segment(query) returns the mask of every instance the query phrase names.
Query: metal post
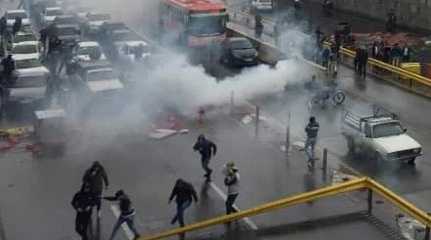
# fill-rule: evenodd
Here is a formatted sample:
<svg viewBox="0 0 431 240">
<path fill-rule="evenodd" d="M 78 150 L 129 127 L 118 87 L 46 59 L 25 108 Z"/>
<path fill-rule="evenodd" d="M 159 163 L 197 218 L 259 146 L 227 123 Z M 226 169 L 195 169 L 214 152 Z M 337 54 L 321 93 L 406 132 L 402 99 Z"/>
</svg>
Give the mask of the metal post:
<svg viewBox="0 0 431 240">
<path fill-rule="evenodd" d="M 327 157 L 328 151 L 325 147 L 323 150 L 323 155 L 322 166 L 322 170 L 325 174 L 327 171 Z"/>
<path fill-rule="evenodd" d="M 426 225 L 425 232 L 425 236 L 424 240 L 430 240 L 430 226 L 428 225 Z M 428 213 L 429 217 L 431 214 L 431 213 Z"/>
<path fill-rule="evenodd" d="M 373 193 L 372 189 L 368 189 L 368 196 L 367 200 L 368 204 L 368 214 L 372 214 L 373 202 Z"/>
<path fill-rule="evenodd" d="M 234 91 L 231 91 L 230 100 L 230 114 L 233 115 L 234 111 Z"/>
<path fill-rule="evenodd" d="M 259 106 L 256 106 L 256 112 L 255 127 L 255 137 L 258 138 L 259 132 L 259 128 L 260 114 L 260 110 Z"/>
<path fill-rule="evenodd" d="M 285 155 L 287 161 L 289 157 L 290 141 L 290 112 L 289 112 L 287 128 L 286 129 L 286 133 L 285 150 Z"/>
</svg>

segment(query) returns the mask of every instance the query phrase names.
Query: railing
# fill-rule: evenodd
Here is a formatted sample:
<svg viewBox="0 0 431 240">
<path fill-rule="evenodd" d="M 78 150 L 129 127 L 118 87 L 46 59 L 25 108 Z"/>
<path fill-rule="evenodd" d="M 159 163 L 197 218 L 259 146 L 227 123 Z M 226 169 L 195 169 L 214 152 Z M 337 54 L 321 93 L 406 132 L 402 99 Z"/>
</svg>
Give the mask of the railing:
<svg viewBox="0 0 431 240">
<path fill-rule="evenodd" d="M 377 70 L 376 72 L 372 70 L 368 72 L 378 77 L 396 84 L 399 86 L 417 93 L 426 96 L 431 97 L 431 79 L 426 77 L 403 69 L 395 66 L 373 58 L 368 58 L 368 64 L 372 67 Z M 351 62 L 343 60 L 343 63 L 352 64 L 353 60 L 356 55 L 355 51 L 345 48 L 341 48 L 340 51 L 341 54 L 346 57 L 351 58 Z M 379 70 L 384 70 L 382 71 L 377 71 Z"/>
<path fill-rule="evenodd" d="M 368 58 L 368 65 L 382 71 L 369 71 L 368 73 L 374 75 L 379 78 L 386 80 L 406 89 L 425 96 L 431 97 L 431 79 L 426 77 L 403 69 L 373 58 Z M 239 12 L 233 11 L 231 14 L 231 19 L 235 22 L 241 23 L 249 28 L 254 29 L 254 16 L 243 11 Z M 270 37 L 274 37 L 274 30 L 275 22 L 267 18 L 263 18 L 264 28 L 263 33 Z M 353 65 L 353 59 L 356 55 L 354 51 L 346 48 L 341 48 L 340 53 L 344 56 L 350 58 L 351 61 L 345 61 L 342 63 Z M 275 48 L 272 42 L 267 45 Z M 269 51 L 275 53 L 278 51 Z"/>
<path fill-rule="evenodd" d="M 414 206 L 414 205 L 375 181 L 365 177 L 356 179 L 343 183 L 321 188 L 316 190 L 300 194 L 264 204 L 242 211 L 233 214 L 220 216 L 200 222 L 188 225 L 184 227 L 166 231 L 152 236 L 138 238 L 141 240 L 156 240 L 186 233 L 213 226 L 230 222 L 236 220 L 266 213 L 319 199 L 336 195 L 364 189 L 368 190 L 368 212 L 371 213 L 373 201 L 373 193 L 377 193 L 392 203 L 400 209 L 426 226 L 428 233 L 431 226 L 431 218 L 428 214 Z"/>
</svg>

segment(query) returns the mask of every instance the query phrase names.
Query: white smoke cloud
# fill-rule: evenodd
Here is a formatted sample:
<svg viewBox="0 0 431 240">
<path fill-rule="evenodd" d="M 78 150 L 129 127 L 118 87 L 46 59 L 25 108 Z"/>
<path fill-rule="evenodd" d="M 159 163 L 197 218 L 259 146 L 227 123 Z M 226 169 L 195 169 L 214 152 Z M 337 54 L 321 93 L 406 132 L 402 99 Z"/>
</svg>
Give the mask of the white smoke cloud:
<svg viewBox="0 0 431 240">
<path fill-rule="evenodd" d="M 138 87 L 143 102 L 144 101 L 156 103 L 167 106 L 173 107 L 178 111 L 184 113 L 189 113 L 195 111 L 200 107 L 211 106 L 221 106 L 230 102 L 231 92 L 234 92 L 236 102 L 253 99 L 257 97 L 282 91 L 286 84 L 301 81 L 300 74 L 304 68 L 294 60 L 288 60 L 278 63 L 276 67 L 271 67 L 266 65 L 262 65 L 246 69 L 239 74 L 232 77 L 228 77 L 220 81 L 206 73 L 204 69 L 201 65 L 193 65 L 189 64 L 184 56 L 173 54 L 161 57 L 167 61 L 164 61 L 148 73 L 148 79 L 142 82 Z"/>
</svg>

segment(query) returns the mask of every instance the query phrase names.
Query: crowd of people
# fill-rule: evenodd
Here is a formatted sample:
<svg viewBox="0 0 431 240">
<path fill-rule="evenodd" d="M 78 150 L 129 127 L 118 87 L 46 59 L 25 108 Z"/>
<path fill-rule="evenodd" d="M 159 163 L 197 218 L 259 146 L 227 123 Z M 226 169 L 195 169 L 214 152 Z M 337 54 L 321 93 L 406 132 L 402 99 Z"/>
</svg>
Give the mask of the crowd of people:
<svg viewBox="0 0 431 240">
<path fill-rule="evenodd" d="M 80 236 L 82 240 L 89 240 L 92 233 L 92 223 L 93 209 L 96 208 L 96 215 L 99 221 L 101 217 L 102 200 L 117 202 L 120 212 L 120 214 L 114 226 L 109 239 L 113 240 L 122 224 L 126 223 L 129 228 L 133 233 L 137 240 L 140 236 L 139 231 L 135 228 L 134 218 L 136 211 L 128 194 L 123 190 L 117 190 L 113 196 L 104 196 L 103 192 L 108 189 L 109 182 L 107 173 L 99 161 L 95 161 L 90 168 L 86 170 L 82 179 L 82 184 L 79 190 L 73 197 L 71 204 L 76 211 L 75 226 L 75 230 Z M 182 178 L 178 178 L 175 183 L 169 198 L 169 204 L 175 199 L 176 205 L 176 212 L 170 223 L 175 225 L 178 221 L 180 228 L 185 226 L 184 214 L 186 209 L 191 206 L 192 202 L 199 202 L 198 196 L 193 185 Z M 227 198 L 225 202 L 226 210 L 226 214 L 238 212 L 234 204 L 239 194 L 240 177 L 239 171 L 234 162 L 229 162 L 224 165 L 222 173 L 224 176 L 224 183 L 227 188 Z M 193 147 L 193 150 L 199 152 L 202 167 L 205 173 L 204 177 L 207 183 L 211 181 L 211 175 L 213 171 L 209 167 L 211 158 L 214 157 L 217 151 L 217 146 L 203 135 L 199 135 L 197 140 Z M 179 236 L 184 239 L 184 233 Z"/>
</svg>

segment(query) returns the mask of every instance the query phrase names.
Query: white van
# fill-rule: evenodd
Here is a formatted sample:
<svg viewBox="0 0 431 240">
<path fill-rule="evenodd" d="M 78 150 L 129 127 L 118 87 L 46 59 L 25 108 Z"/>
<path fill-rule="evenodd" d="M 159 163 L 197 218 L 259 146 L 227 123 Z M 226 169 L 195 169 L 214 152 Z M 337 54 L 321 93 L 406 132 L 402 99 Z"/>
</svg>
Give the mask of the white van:
<svg viewBox="0 0 431 240">
<path fill-rule="evenodd" d="M 274 1 L 276 0 L 252 0 L 252 8 L 257 11 L 272 11 L 274 8 Z"/>
</svg>

